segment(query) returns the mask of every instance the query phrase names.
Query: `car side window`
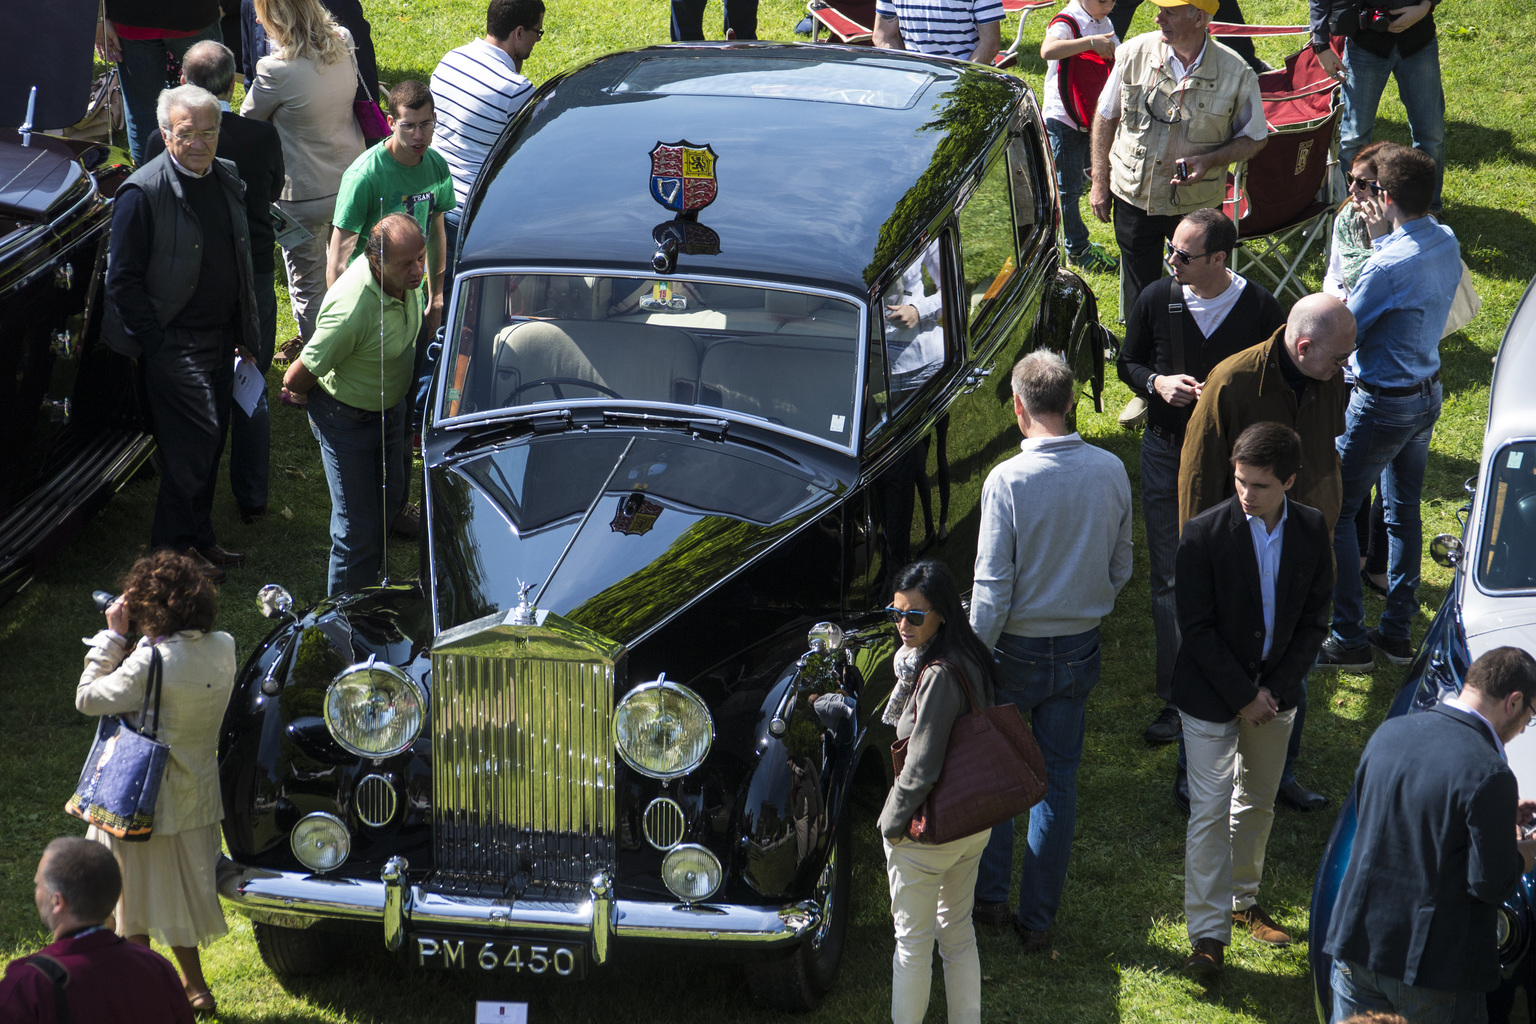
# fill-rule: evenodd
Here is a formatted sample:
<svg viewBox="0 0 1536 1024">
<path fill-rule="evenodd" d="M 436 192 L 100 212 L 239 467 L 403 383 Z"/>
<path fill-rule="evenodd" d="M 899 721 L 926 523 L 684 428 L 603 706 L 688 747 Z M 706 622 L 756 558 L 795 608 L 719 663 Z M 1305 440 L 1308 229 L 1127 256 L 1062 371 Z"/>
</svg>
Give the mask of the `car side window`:
<svg viewBox="0 0 1536 1024">
<path fill-rule="evenodd" d="M 1000 311 L 1003 304 L 1001 298 L 1018 267 L 1018 253 L 1009 180 L 1009 162 L 998 154 L 960 210 L 958 216 L 960 257 L 964 273 L 964 293 L 971 335 L 976 336 L 983 321 Z"/>
<path fill-rule="evenodd" d="M 955 347 L 943 288 L 949 248 L 947 234 L 931 243 L 899 273 L 890 279 L 881 296 L 879 315 L 884 345 L 871 342 L 871 364 L 877 359 L 884 362 L 889 385 L 885 405 L 894 412 L 935 378 L 954 355 Z"/>
</svg>

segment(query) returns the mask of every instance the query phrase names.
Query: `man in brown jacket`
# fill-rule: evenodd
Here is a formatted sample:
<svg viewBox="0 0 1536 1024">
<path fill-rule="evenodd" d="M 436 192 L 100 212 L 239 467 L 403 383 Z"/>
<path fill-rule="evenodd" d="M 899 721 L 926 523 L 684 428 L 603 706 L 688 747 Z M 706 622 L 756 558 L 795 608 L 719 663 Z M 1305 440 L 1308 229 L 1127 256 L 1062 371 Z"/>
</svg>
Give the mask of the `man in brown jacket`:
<svg viewBox="0 0 1536 1024">
<path fill-rule="evenodd" d="M 1313 294 L 1296 302 L 1285 325 L 1267 340 L 1226 358 L 1210 372 L 1186 429 L 1179 474 L 1179 525 L 1230 497 L 1235 492 L 1229 456 L 1237 437 L 1254 422 L 1273 421 L 1292 427 L 1301 436 L 1302 461 L 1289 497 L 1320 510 L 1331 534 L 1340 512 L 1342 490 L 1334 438 L 1344 431 L 1349 389 L 1340 371 L 1355 347 L 1356 321 L 1343 302 L 1326 294 Z M 1326 806 L 1328 798 L 1303 788 L 1293 774 L 1305 713 L 1305 680 L 1303 685 L 1278 796 L 1281 802 L 1304 812 Z M 1178 784 L 1183 782 L 1182 759 Z"/>
</svg>

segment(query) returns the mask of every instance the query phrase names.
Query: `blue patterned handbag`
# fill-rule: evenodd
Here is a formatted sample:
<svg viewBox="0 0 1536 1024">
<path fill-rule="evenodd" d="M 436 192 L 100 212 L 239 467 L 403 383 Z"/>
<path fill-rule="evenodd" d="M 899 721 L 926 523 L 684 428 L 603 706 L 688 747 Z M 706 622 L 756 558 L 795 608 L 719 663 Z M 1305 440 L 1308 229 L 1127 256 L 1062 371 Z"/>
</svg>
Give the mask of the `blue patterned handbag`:
<svg viewBox="0 0 1536 1024">
<path fill-rule="evenodd" d="M 66 812 L 89 822 L 101 830 L 125 841 L 148 841 L 152 832 L 154 811 L 167 763 L 170 748 L 156 739 L 163 669 L 160 651 L 152 645 L 149 676 L 137 730 L 119 716 L 102 716 L 98 731 L 73 795 L 65 805 Z"/>
</svg>

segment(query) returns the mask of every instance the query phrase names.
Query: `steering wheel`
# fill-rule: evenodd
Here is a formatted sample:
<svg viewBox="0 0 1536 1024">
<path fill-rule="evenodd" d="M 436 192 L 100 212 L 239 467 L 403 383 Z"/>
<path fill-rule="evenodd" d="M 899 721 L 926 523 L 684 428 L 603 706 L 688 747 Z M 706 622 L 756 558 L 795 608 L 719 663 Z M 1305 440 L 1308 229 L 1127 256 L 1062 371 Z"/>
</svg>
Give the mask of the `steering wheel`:
<svg viewBox="0 0 1536 1024">
<path fill-rule="evenodd" d="M 573 385 L 592 389 L 614 399 L 622 400 L 622 396 L 609 387 L 595 382 L 572 377 L 544 377 L 527 382 L 514 389 L 507 399 L 508 403 L 514 402 L 523 392 L 542 385 L 550 385 L 556 399 L 565 400 L 564 396 L 560 389 L 561 384 Z"/>
</svg>

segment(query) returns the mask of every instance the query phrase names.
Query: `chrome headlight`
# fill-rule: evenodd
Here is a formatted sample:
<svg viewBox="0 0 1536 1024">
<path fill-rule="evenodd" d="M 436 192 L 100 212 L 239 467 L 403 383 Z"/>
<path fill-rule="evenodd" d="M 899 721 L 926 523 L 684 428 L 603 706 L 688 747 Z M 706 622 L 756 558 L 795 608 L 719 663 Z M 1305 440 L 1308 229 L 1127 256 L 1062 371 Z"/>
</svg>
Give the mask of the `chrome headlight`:
<svg viewBox="0 0 1536 1024">
<path fill-rule="evenodd" d="M 334 870 L 344 863 L 350 852 L 350 836 L 344 823 L 336 816 L 323 812 L 316 812 L 307 815 L 298 822 L 291 835 L 291 847 L 298 860 L 308 869 L 318 874 Z"/>
<path fill-rule="evenodd" d="M 623 698 L 615 711 L 614 726 L 617 750 L 628 765 L 646 776 L 664 780 L 680 777 L 695 769 L 707 755 L 713 739 L 712 717 L 703 701 L 689 689 L 667 681 L 664 674 L 658 680 L 638 686 Z"/>
<path fill-rule="evenodd" d="M 426 702 L 424 691 L 401 670 L 393 666 L 378 664 L 371 659 L 366 663 L 352 666 L 342 671 L 331 683 L 325 697 L 324 718 L 331 735 L 345 749 L 360 756 L 379 758 L 391 756 L 407 748 L 417 737 L 423 724 Z"/>
<path fill-rule="evenodd" d="M 667 853 L 663 861 L 663 880 L 671 892 L 684 902 L 697 902 L 706 900 L 715 893 L 720 884 L 722 875 L 720 860 L 709 850 L 699 845 L 689 844 L 676 847 Z"/>
</svg>

